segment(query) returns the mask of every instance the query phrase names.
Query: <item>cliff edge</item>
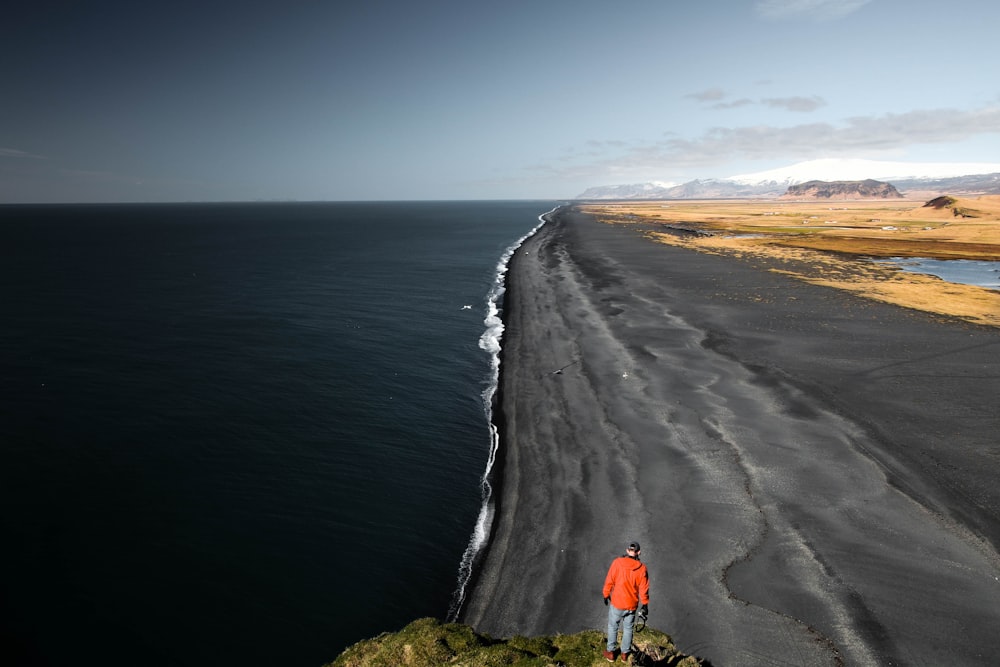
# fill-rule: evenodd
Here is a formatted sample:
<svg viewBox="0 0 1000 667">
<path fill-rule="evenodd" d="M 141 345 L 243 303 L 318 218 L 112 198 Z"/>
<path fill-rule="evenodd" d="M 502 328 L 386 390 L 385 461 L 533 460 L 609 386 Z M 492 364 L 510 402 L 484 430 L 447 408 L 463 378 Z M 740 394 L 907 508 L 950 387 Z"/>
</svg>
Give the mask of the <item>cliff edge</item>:
<svg viewBox="0 0 1000 667">
<path fill-rule="evenodd" d="M 362 641 L 348 648 L 334 661 L 323 667 L 387 667 L 391 666 L 428 667 L 443 665 L 462 667 L 514 666 L 519 667 L 596 667 L 609 664 L 601 655 L 606 643 L 603 632 L 591 630 L 569 635 L 493 639 L 488 635 L 475 633 L 467 624 L 443 623 L 430 617 L 414 621 L 397 633 L 385 633 L 374 638 Z M 669 636 L 650 627 L 634 635 L 632 652 L 628 664 L 649 666 L 698 667 L 707 665 L 696 658 L 680 654 Z"/>
</svg>

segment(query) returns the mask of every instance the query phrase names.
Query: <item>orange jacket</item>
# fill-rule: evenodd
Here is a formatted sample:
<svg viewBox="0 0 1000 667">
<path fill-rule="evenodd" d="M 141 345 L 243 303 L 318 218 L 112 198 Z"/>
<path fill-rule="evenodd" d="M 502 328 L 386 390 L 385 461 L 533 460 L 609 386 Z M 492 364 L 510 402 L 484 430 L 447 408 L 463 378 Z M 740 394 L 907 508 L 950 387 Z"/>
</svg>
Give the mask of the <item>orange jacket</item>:
<svg viewBox="0 0 1000 667">
<path fill-rule="evenodd" d="M 646 566 L 637 559 L 626 556 L 622 556 L 615 559 L 611 564 L 603 588 L 603 597 L 610 596 L 612 605 L 619 609 L 626 610 L 635 610 L 640 603 L 649 605 L 649 582 Z"/>
</svg>

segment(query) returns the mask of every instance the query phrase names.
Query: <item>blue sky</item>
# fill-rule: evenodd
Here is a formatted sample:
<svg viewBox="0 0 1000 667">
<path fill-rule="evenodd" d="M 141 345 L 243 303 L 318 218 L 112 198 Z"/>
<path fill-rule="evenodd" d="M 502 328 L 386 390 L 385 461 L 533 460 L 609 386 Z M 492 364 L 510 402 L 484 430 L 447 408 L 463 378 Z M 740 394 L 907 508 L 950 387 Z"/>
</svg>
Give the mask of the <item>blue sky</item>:
<svg viewBox="0 0 1000 667">
<path fill-rule="evenodd" d="M 841 157 L 923 162 L 1000 162 L 1000 50 L 995 47 L 1000 5 L 993 0 L 690 0 L 538 0 L 495 3 L 444 0 L 427 2 L 282 0 L 69 3 L 40 0 L 5 12 L 0 42 L 0 202 L 463 199 L 569 198 L 594 185 L 730 176 L 817 158 Z"/>
</svg>

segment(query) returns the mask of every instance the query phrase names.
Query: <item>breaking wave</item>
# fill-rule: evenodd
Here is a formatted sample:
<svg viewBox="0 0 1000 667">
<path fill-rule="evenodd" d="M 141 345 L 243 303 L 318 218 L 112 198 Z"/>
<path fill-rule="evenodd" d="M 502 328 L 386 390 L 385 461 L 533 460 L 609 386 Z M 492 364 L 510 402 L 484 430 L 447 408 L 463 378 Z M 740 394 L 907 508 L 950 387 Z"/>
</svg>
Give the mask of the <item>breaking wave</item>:
<svg viewBox="0 0 1000 667">
<path fill-rule="evenodd" d="M 560 207 L 556 207 L 538 217 L 539 224 L 505 250 L 499 260 L 493 284 L 487 296 L 487 314 L 484 320 L 486 328 L 479 340 L 479 347 L 490 355 L 490 370 L 488 383 L 482 394 L 482 400 L 488 423 L 491 441 L 486 467 L 481 479 L 482 505 L 470 541 L 463 555 L 459 568 L 458 584 L 453 596 L 447 618 L 451 623 L 457 620 L 466 596 L 466 590 L 480 556 L 488 544 L 495 511 L 495 503 L 491 481 L 497 452 L 500 445 L 498 429 L 494 421 L 494 401 L 499 384 L 499 378 L 501 343 L 504 326 L 502 315 L 503 298 L 506 291 L 506 277 L 510 260 L 521 245 L 538 231 Z"/>
</svg>

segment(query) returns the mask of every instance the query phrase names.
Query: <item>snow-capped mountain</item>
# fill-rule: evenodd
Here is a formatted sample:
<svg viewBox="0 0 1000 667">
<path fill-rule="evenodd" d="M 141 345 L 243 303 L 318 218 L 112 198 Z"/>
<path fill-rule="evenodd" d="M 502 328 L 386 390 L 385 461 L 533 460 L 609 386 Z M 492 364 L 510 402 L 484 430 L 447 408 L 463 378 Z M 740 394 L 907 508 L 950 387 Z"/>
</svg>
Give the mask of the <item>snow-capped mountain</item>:
<svg viewBox="0 0 1000 667">
<path fill-rule="evenodd" d="M 717 179 L 697 179 L 682 184 L 652 183 L 591 187 L 576 198 L 581 199 L 667 199 L 776 197 L 783 195 L 789 186 L 810 181 L 858 181 L 868 179 L 891 182 L 900 191 L 925 189 L 956 193 L 977 192 L 1000 194 L 1000 163 L 916 163 L 852 159 L 818 159 L 798 163 L 787 167 Z"/>
<path fill-rule="evenodd" d="M 724 180 L 750 185 L 773 183 L 796 184 L 812 180 L 835 181 L 872 179 L 877 180 L 930 180 L 1000 172 L 1000 163 L 917 163 L 852 159 L 835 159 L 831 158 L 806 161 L 780 168 L 747 174 L 731 176 Z"/>
<path fill-rule="evenodd" d="M 645 199 L 692 199 L 737 198 L 777 196 L 783 193 L 787 185 L 772 183 L 764 185 L 745 184 L 723 179 L 699 179 L 676 185 L 658 185 L 651 183 L 592 187 L 576 197 L 577 199 L 594 200 Z"/>
<path fill-rule="evenodd" d="M 657 194 L 676 186 L 676 183 L 656 182 L 649 182 L 649 183 L 614 185 L 588 189 L 587 192 L 594 190 L 599 190 L 602 194 L 594 198 L 623 199 L 636 199 L 655 198 L 661 195 Z M 588 198 L 585 193 L 581 198 Z"/>
</svg>

